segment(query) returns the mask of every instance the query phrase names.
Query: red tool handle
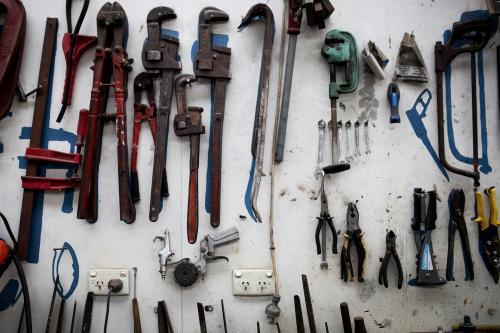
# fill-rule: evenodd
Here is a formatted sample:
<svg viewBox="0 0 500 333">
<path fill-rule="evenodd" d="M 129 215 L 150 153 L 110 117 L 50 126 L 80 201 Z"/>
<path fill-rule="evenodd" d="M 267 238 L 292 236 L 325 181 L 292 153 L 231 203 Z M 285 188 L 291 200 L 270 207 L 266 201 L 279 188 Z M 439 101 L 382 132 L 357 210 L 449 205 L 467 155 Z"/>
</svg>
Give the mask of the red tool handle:
<svg viewBox="0 0 500 333">
<path fill-rule="evenodd" d="M 65 33 L 62 41 L 62 46 L 66 61 L 66 72 L 62 104 L 71 105 L 73 88 L 77 66 L 80 59 L 83 54 L 97 43 L 97 38 L 93 36 L 80 35 L 76 35 L 68 33 Z M 72 53 L 71 51 L 71 46 L 72 38 L 74 45 Z"/>
<path fill-rule="evenodd" d="M 289 6 L 288 11 L 289 15 L 288 24 L 288 28 L 287 33 L 290 34 L 296 35 L 300 34 L 301 23 L 302 19 L 302 0 L 288 0 L 288 4 Z"/>
<path fill-rule="evenodd" d="M 187 220 L 187 230 L 188 242 L 191 244 L 195 244 L 197 239 L 198 229 L 198 170 L 190 170 L 189 191 L 188 197 Z"/>
</svg>

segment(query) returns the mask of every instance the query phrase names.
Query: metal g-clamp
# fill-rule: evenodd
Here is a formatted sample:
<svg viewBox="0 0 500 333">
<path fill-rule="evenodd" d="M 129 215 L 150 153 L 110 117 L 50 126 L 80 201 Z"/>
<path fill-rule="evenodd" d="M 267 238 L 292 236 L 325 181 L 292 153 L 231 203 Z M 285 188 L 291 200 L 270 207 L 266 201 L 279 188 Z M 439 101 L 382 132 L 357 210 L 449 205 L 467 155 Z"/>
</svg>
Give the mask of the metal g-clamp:
<svg viewBox="0 0 500 333">
<path fill-rule="evenodd" d="M 154 243 L 157 239 L 164 242 L 164 247 L 158 253 L 159 261 L 160 265 L 160 269 L 159 271 L 163 280 L 165 280 L 167 268 L 167 264 L 171 259 L 171 258 L 175 253 L 171 252 L 170 241 L 169 233 L 168 229 L 165 229 L 165 231 L 163 235 L 157 235 L 153 240 Z"/>
</svg>

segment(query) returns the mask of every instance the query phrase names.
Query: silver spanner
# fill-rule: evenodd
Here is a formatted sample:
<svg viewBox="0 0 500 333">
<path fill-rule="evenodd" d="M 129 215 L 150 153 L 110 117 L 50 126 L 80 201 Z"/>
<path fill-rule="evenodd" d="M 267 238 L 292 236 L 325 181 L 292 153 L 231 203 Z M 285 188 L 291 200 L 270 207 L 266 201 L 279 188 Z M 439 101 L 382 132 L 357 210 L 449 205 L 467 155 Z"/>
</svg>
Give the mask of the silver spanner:
<svg viewBox="0 0 500 333">
<path fill-rule="evenodd" d="M 323 158 L 323 149 L 324 141 L 325 129 L 326 125 L 325 121 L 321 119 L 318 123 L 319 136 L 318 151 L 317 160 L 317 164 L 315 174 L 315 178 L 318 179 L 324 176 L 324 172 L 321 166 L 321 165 Z"/>
<path fill-rule="evenodd" d="M 370 154 L 371 152 L 370 147 L 369 130 L 369 123 L 367 119 L 364 124 L 365 144 L 365 154 Z"/>
<path fill-rule="evenodd" d="M 168 229 L 165 229 L 165 231 L 163 235 L 157 235 L 153 240 L 154 243 L 157 239 L 164 242 L 164 248 L 159 251 L 158 253 L 160 268 L 159 272 L 160 272 L 163 281 L 164 280 L 165 280 L 167 268 L 167 265 L 171 258 L 175 253 L 171 252 L 170 241 L 169 233 Z"/>
<path fill-rule="evenodd" d="M 346 129 L 346 158 L 348 162 L 352 162 L 354 159 L 351 148 L 351 137 L 352 125 L 350 120 L 348 121 L 347 121 L 345 125 Z"/>
<path fill-rule="evenodd" d="M 357 157 L 361 156 L 360 147 L 360 133 L 359 129 L 360 125 L 359 121 L 356 121 L 354 125 L 355 131 L 355 154 L 353 154 Z"/>
<path fill-rule="evenodd" d="M 342 121 L 338 121 L 337 124 L 337 163 L 340 164 L 346 163 L 345 156 L 344 158 L 343 146 L 344 144 L 342 138 L 342 133 L 343 125 Z"/>
</svg>

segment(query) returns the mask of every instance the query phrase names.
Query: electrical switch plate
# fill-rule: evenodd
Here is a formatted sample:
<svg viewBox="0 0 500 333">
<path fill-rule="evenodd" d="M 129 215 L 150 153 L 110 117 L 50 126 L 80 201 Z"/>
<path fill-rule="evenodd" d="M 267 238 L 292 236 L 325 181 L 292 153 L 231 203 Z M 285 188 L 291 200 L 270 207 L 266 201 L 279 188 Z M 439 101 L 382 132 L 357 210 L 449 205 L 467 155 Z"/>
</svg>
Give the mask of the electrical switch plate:
<svg viewBox="0 0 500 333">
<path fill-rule="evenodd" d="M 264 269 L 241 269 L 237 270 L 233 270 L 233 296 L 272 296 L 275 292 L 275 287 L 274 274 L 272 270 Z"/>
<path fill-rule="evenodd" d="M 94 295 L 108 295 L 108 282 L 113 279 L 119 279 L 123 282 L 123 286 L 121 290 L 115 293 L 112 293 L 112 295 L 129 295 L 130 281 L 130 273 L 129 269 L 125 268 L 121 268 L 109 269 L 90 269 L 88 277 L 88 291 L 94 293 Z"/>
</svg>

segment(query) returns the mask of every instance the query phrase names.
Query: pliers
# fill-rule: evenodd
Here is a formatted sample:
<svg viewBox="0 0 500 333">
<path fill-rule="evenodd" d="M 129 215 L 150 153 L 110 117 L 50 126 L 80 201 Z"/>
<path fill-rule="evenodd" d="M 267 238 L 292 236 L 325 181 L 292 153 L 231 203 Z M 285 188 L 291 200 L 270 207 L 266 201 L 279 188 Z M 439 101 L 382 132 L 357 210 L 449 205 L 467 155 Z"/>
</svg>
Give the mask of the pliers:
<svg viewBox="0 0 500 333">
<path fill-rule="evenodd" d="M 484 210 L 483 197 L 481 192 L 475 190 L 475 211 L 476 215 L 473 220 L 478 223 L 480 233 L 479 234 L 479 247 L 481 256 L 490 274 L 493 278 L 495 283 L 498 284 L 500 272 L 500 242 L 498 232 L 498 228 L 500 224 L 498 220 L 498 209 L 496 203 L 496 191 L 495 187 L 491 187 L 484 191 L 488 198 L 490 209 L 490 219 L 486 219 Z"/>
<path fill-rule="evenodd" d="M 398 289 L 401 289 L 403 284 L 403 272 L 401 262 L 398 254 L 396 250 L 396 235 L 391 229 L 386 236 L 386 250 L 379 272 L 379 284 L 384 286 L 388 289 L 387 270 L 388 265 L 391 255 L 392 255 L 396 264 L 397 268 L 398 278 Z"/>
<path fill-rule="evenodd" d="M 134 115 L 133 138 L 131 157 L 131 195 L 133 200 L 136 201 L 140 200 L 137 167 L 138 145 L 141 127 L 141 123 L 146 119 L 148 122 L 154 142 L 156 142 L 157 131 L 156 116 L 156 110 L 154 76 L 153 74 L 147 72 L 143 72 L 138 74 L 134 80 Z M 164 170 L 162 181 L 162 193 L 164 197 L 168 197 L 168 189 L 166 175 L 166 170 Z M 143 93 L 146 94 L 148 105 L 142 104 L 141 101 Z"/>
<path fill-rule="evenodd" d="M 322 178 L 320 193 L 321 197 L 321 208 L 320 215 L 321 216 L 317 217 L 318 223 L 316 228 L 315 237 L 317 252 L 317 254 L 322 254 L 322 261 L 320 267 L 324 269 L 328 268 L 328 264 L 326 261 L 326 225 L 328 225 L 332 233 L 332 252 L 337 255 L 337 233 L 332 221 L 334 219 L 330 216 L 328 206 L 328 199 L 325 192 L 324 183 L 324 178 Z M 320 232 L 322 235 L 321 240 L 320 239 Z"/>
<path fill-rule="evenodd" d="M 347 222 L 347 229 L 344 235 L 344 241 L 341 256 L 341 277 L 345 282 L 354 280 L 354 274 L 350 254 L 351 243 L 354 242 L 358 255 L 358 282 L 364 282 L 364 265 L 366 257 L 366 251 L 363 242 L 363 237 L 364 233 L 359 226 L 359 215 L 357 207 L 354 203 L 349 203 L 348 206 L 346 218 Z"/>
<path fill-rule="evenodd" d="M 454 262 L 454 248 L 455 232 L 458 230 L 462 246 L 462 250 L 464 258 L 465 274 L 465 281 L 474 281 L 474 273 L 473 264 L 470 247 L 469 239 L 464 217 L 465 197 L 463 190 L 459 189 L 453 189 L 449 196 L 449 204 L 450 216 L 448 234 L 448 251 L 447 260 L 446 277 L 447 281 L 453 281 L 455 280 L 453 272 Z"/>
</svg>

